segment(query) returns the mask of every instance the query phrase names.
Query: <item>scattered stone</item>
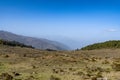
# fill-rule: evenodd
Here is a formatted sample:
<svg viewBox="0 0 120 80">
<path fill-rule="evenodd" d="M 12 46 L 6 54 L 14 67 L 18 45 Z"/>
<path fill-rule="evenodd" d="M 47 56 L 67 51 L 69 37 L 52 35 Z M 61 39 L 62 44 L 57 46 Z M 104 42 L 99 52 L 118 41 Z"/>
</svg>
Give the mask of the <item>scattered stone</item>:
<svg viewBox="0 0 120 80">
<path fill-rule="evenodd" d="M 8 58 L 9 56 L 10 55 L 5 55 L 5 58 Z"/>
<path fill-rule="evenodd" d="M 14 76 L 20 76 L 21 74 L 14 72 L 13 71 Z"/>
</svg>

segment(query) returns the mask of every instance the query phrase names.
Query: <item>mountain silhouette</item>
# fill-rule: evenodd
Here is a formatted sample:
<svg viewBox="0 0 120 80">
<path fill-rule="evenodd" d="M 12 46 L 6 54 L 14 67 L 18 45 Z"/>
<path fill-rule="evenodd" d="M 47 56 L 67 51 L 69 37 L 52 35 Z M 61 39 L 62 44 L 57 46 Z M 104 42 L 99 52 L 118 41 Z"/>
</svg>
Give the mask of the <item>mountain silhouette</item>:
<svg viewBox="0 0 120 80">
<path fill-rule="evenodd" d="M 47 50 L 45 49 L 59 50 L 68 50 L 69 48 L 65 45 L 61 43 L 55 41 L 47 40 L 49 39 L 37 38 L 31 37 L 19 35 L 6 31 L 0 31 L 0 39 L 11 41 L 16 41 L 22 43 L 26 45 L 30 45 L 36 48 L 36 49 L 40 49 Z"/>
</svg>

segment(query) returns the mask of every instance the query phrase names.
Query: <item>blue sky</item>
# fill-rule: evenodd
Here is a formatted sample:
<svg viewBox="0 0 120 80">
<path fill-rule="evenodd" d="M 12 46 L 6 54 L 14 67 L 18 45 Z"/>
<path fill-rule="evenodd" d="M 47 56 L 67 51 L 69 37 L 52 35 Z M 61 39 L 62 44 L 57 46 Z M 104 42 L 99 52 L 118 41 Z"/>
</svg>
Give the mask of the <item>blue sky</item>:
<svg viewBox="0 0 120 80">
<path fill-rule="evenodd" d="M 45 38 L 58 41 L 63 43 L 66 44 L 72 48 L 78 48 L 96 42 L 104 41 L 109 40 L 116 40 L 120 39 L 120 1 L 118 0 L 0 0 L 0 29 L 3 30 L 9 31 L 14 33 L 23 35 L 36 37 L 41 38 Z"/>
</svg>

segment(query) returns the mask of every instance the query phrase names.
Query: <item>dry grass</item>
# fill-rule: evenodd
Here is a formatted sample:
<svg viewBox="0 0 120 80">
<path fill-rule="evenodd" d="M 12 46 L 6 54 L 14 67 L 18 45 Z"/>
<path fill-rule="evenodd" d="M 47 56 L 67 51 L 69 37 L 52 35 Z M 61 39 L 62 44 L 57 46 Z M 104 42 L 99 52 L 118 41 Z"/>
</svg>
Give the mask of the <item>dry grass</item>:
<svg viewBox="0 0 120 80">
<path fill-rule="evenodd" d="M 119 59 L 120 61 L 120 49 L 111 49 L 113 50 L 107 49 L 98 50 L 84 51 L 46 51 L 33 49 L 16 47 L 2 46 L 0 46 L 0 74 L 4 73 L 8 73 L 9 75 L 13 76 L 13 80 L 93 80 L 100 77 L 107 77 L 108 79 L 109 80 L 115 80 L 120 79 L 119 76 L 120 76 L 119 65 L 117 65 L 114 67 L 112 66 L 116 64 L 114 63 L 120 64 Z M 118 70 L 115 69 L 117 66 Z M 20 75 L 16 75 L 16 73 L 18 74 Z"/>
</svg>

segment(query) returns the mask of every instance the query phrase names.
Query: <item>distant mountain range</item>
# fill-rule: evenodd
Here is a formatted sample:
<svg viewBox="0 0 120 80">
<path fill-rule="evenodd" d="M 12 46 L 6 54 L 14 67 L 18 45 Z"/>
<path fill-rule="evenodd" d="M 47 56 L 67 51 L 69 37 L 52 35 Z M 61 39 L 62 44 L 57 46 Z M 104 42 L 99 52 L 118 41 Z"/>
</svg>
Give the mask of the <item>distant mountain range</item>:
<svg viewBox="0 0 120 80">
<path fill-rule="evenodd" d="M 30 45 L 38 49 L 43 49 L 43 50 L 47 49 L 58 50 L 67 50 L 70 48 L 65 45 L 61 43 L 55 41 L 47 40 L 49 39 L 37 38 L 29 37 L 15 34 L 10 32 L 4 31 L 0 31 L 0 39 L 11 41 L 16 41 L 22 43 L 26 45 Z"/>
</svg>

